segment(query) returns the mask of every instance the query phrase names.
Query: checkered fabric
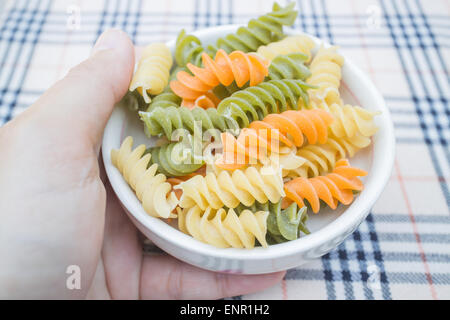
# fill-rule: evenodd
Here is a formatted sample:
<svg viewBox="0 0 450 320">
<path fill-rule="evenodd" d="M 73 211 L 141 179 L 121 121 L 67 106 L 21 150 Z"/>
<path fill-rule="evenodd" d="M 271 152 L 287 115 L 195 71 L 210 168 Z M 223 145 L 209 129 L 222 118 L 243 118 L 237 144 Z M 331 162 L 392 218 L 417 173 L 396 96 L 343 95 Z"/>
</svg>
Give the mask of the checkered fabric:
<svg viewBox="0 0 450 320">
<path fill-rule="evenodd" d="M 446 0 L 302 0 L 296 5 L 300 12 L 295 27 L 340 46 L 343 52 L 367 72 L 386 100 L 393 117 L 397 142 L 397 151 L 394 171 L 387 187 L 365 222 L 339 247 L 319 260 L 289 271 L 281 284 L 262 292 L 235 298 L 242 299 L 450 299 L 450 217 L 449 206 L 450 154 L 449 105 L 450 93 L 449 74 L 450 52 L 450 2 Z M 138 46 L 174 38 L 182 27 L 189 31 L 221 24 L 244 23 L 249 19 L 270 10 L 272 0 L 198 0 L 132 1 L 104 0 L 31 1 L 6 1 L 0 11 L 0 125 L 17 115 L 33 102 L 55 81 L 65 75 L 68 69 L 87 57 L 93 44 L 102 31 L 110 27 L 119 27 L 126 31 Z"/>
</svg>

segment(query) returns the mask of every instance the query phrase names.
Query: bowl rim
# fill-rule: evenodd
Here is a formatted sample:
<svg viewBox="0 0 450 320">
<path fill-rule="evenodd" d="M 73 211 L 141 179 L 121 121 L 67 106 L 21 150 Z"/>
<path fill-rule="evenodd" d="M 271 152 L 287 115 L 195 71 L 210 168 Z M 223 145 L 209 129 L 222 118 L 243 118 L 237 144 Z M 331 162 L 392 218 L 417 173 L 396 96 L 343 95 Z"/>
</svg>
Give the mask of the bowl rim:
<svg viewBox="0 0 450 320">
<path fill-rule="evenodd" d="M 112 146 L 109 140 L 111 136 L 117 129 L 113 124 L 112 119 L 109 120 L 104 132 L 102 147 L 102 152 L 105 169 L 112 188 L 122 204 L 136 220 L 156 236 L 181 249 L 194 253 L 220 259 L 257 260 L 265 260 L 287 256 L 319 247 L 334 239 L 339 235 L 344 234 L 351 228 L 357 225 L 365 219 L 386 185 L 391 175 L 394 163 L 395 147 L 394 129 L 390 113 L 381 94 L 366 74 L 362 71 L 349 59 L 344 54 L 345 66 L 356 76 L 363 86 L 367 88 L 379 109 L 382 113 L 378 121 L 381 125 L 377 135 L 381 134 L 382 142 L 386 151 L 384 156 L 374 155 L 373 166 L 376 157 L 380 173 L 373 175 L 370 181 L 370 190 L 367 184 L 352 204 L 345 209 L 340 216 L 319 230 L 295 240 L 270 246 L 266 248 L 257 247 L 252 249 L 218 248 L 195 239 L 164 222 L 159 219 L 146 214 L 136 197 L 134 193 L 122 177 L 118 170 L 111 164 L 110 153 Z M 231 24 L 198 30 L 191 33 L 201 39 L 207 35 L 216 34 L 221 35 L 235 31 L 241 25 Z M 322 44 L 326 47 L 331 46 L 327 42 L 314 36 L 299 30 L 287 29 L 285 34 L 292 35 L 306 35 L 312 38 L 317 46 Z M 175 45 L 175 39 L 165 42 L 172 51 Z"/>
</svg>

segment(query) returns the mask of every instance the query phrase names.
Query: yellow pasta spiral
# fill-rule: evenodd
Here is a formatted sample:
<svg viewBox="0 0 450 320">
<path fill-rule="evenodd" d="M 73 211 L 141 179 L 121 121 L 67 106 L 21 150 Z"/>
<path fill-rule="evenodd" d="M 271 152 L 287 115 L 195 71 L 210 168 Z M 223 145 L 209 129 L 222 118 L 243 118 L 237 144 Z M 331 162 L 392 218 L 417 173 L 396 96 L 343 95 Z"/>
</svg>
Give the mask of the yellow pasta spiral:
<svg viewBox="0 0 450 320">
<path fill-rule="evenodd" d="M 284 194 L 281 174 L 281 170 L 271 167 L 257 168 L 252 166 L 242 170 L 236 170 L 231 173 L 227 171 L 221 171 L 217 174 L 212 172 L 208 172 L 205 177 L 197 175 L 173 188 L 182 190 L 182 194 L 179 205 L 183 208 L 190 208 L 197 205 L 203 210 L 210 206 L 214 209 L 219 209 L 225 206 L 229 208 L 235 208 L 241 203 L 246 206 L 251 206 L 256 201 L 263 203 L 270 201 L 274 203 L 278 202 Z"/>
<path fill-rule="evenodd" d="M 361 139 L 355 137 L 351 138 L 344 137 L 340 138 L 331 135 L 325 144 L 308 145 L 297 149 L 296 156 L 298 166 L 294 168 L 292 166 L 288 168 L 283 168 L 283 177 L 289 177 L 293 178 L 298 177 L 310 178 L 329 173 L 333 170 L 337 161 L 349 157 L 353 157 L 357 151 L 368 146 L 370 143 L 370 139 L 360 136 Z"/>
<path fill-rule="evenodd" d="M 332 104 L 329 109 L 335 119 L 330 126 L 331 132 L 338 137 L 353 137 L 359 134 L 365 137 L 370 137 L 376 133 L 378 129 L 373 120 L 374 116 L 379 113 L 369 111 L 358 106 Z"/>
<path fill-rule="evenodd" d="M 310 107 L 315 108 L 323 109 L 329 112 L 333 115 L 334 120 L 329 127 L 331 134 L 338 138 L 353 138 L 358 145 L 365 144 L 370 144 L 370 137 L 376 133 L 379 130 L 374 121 L 374 117 L 381 113 L 371 111 L 357 106 L 353 106 L 348 104 L 344 105 L 333 103 L 329 106 L 325 101 L 320 101 L 316 100 L 311 100 Z"/>
<path fill-rule="evenodd" d="M 270 61 L 274 59 L 276 56 L 286 54 L 295 53 L 299 52 L 308 55 L 308 62 L 311 57 L 311 50 L 315 47 L 315 43 L 310 37 L 303 35 L 297 36 L 289 36 L 279 41 L 271 43 L 265 46 L 258 47 L 257 53 Z"/>
<path fill-rule="evenodd" d="M 341 105 L 342 101 L 340 97 L 339 90 L 340 82 L 342 77 L 341 68 L 344 63 L 344 59 L 337 51 L 337 47 L 331 47 L 327 48 L 321 47 L 312 60 L 309 66 L 311 73 L 311 77 L 307 79 L 307 83 L 319 87 L 316 89 L 310 90 L 309 92 L 312 99 L 317 98 L 325 101 L 329 105 L 336 103 Z"/>
<path fill-rule="evenodd" d="M 141 58 L 138 64 L 137 69 L 132 79 L 129 89 L 131 91 L 137 90 L 143 97 L 146 103 L 150 103 L 151 101 L 150 95 L 156 95 L 162 92 L 167 85 L 169 80 L 170 72 L 173 62 L 172 55 L 169 48 L 164 43 L 154 43 L 147 46 L 144 50 Z"/>
<path fill-rule="evenodd" d="M 149 153 L 144 155 L 146 149 L 145 145 L 140 145 L 133 150 L 133 138 L 129 136 L 123 142 L 119 150 L 115 149 L 111 150 L 111 159 L 112 163 L 120 172 L 125 180 L 135 192 L 137 197 L 141 202 L 145 211 L 151 216 L 165 218 L 177 216 L 171 213 L 178 204 L 178 200 L 175 194 L 172 190 L 170 183 L 166 182 L 166 177 L 162 174 L 155 174 L 159 165 L 153 164 L 147 169 L 151 156 Z"/>
<path fill-rule="evenodd" d="M 270 212 L 264 211 L 259 211 L 254 213 L 249 210 L 244 210 L 238 216 L 232 208 L 227 211 L 223 208 L 216 210 L 209 207 L 203 210 L 198 206 L 186 209 L 178 208 L 178 226 L 180 230 L 198 240 L 220 248 L 229 248 L 227 247 L 251 249 L 255 247 L 255 237 L 263 247 L 267 247 L 266 237 L 267 229 L 267 218 Z"/>
</svg>

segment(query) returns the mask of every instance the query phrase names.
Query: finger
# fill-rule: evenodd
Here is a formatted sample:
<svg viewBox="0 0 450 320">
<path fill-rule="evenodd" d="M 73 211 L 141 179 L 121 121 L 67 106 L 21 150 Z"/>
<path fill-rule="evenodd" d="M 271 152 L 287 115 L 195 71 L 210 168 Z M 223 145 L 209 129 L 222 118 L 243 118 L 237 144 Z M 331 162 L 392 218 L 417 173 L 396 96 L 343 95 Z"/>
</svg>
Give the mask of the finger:
<svg viewBox="0 0 450 320">
<path fill-rule="evenodd" d="M 146 299 L 217 299 L 255 292 L 272 286 L 281 281 L 284 276 L 285 272 L 281 272 L 259 275 L 238 275 L 224 274 L 207 271 L 198 268 L 184 263 L 169 256 L 162 256 L 145 256 L 143 261 L 141 273 L 141 298 Z"/>
<path fill-rule="evenodd" d="M 134 67 L 134 49 L 131 41 L 125 33 L 119 30 L 111 29 L 102 34 L 97 41 L 89 58 L 69 71 L 67 75 L 46 92 L 33 106 L 29 112 L 38 113 L 40 119 L 48 126 L 62 128 L 67 132 L 72 132 L 82 138 L 87 136 L 97 143 L 100 139 L 107 121 L 115 105 L 124 95 L 127 91 Z"/>
</svg>

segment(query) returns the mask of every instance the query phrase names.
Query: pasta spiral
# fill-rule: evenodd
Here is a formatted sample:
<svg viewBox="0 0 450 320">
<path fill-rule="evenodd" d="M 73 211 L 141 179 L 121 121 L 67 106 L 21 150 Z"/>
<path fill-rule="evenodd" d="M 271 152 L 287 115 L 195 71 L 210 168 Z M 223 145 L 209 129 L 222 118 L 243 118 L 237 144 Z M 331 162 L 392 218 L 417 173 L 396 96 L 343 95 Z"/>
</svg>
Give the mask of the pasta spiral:
<svg viewBox="0 0 450 320">
<path fill-rule="evenodd" d="M 184 29 L 182 29 L 179 34 L 176 41 L 175 54 L 174 54 L 177 65 L 182 67 L 187 65 L 189 63 L 199 66 L 201 65 L 201 56 L 204 51 L 201 42 L 197 37 L 192 35 L 188 35 Z"/>
<path fill-rule="evenodd" d="M 215 53 L 217 50 L 222 49 L 229 53 L 230 52 L 238 50 L 245 52 L 255 52 L 260 46 L 265 45 L 278 40 L 284 36 L 283 31 L 283 26 L 289 26 L 293 25 L 297 16 L 297 11 L 294 11 L 295 1 L 283 8 L 275 2 L 271 12 L 259 17 L 260 18 L 250 20 L 246 27 L 240 27 L 237 32 L 218 39 L 215 45 L 208 46 L 208 51 Z"/>
<path fill-rule="evenodd" d="M 149 111 L 158 107 L 164 108 L 171 107 L 179 107 L 181 104 L 181 98 L 176 95 L 172 92 L 171 91 L 167 91 L 160 94 L 154 97 L 148 107 L 146 111 L 149 112 Z"/>
<path fill-rule="evenodd" d="M 267 78 L 271 80 L 290 79 L 297 79 L 304 80 L 310 77 L 311 73 L 304 63 L 307 59 L 307 55 L 300 53 L 289 53 L 291 54 L 281 55 L 277 56 L 276 58 L 272 60 L 269 66 L 269 74 Z"/>
<path fill-rule="evenodd" d="M 139 112 L 141 119 L 145 124 L 146 130 L 150 136 L 156 136 L 162 134 L 166 136 L 170 140 L 174 140 L 172 136 L 175 130 L 180 129 L 188 130 L 192 135 L 196 125 L 204 131 L 217 129 L 221 131 L 224 131 L 228 129 L 237 129 L 232 122 L 229 121 L 225 118 L 214 108 L 202 109 L 204 108 L 195 107 L 191 109 L 184 107 L 175 107 L 171 106 L 166 108 L 157 107 L 149 112 Z"/>
<path fill-rule="evenodd" d="M 369 145 L 366 140 L 359 141 L 352 138 L 337 138 L 332 135 L 330 136 L 325 144 L 308 145 L 298 149 L 295 156 L 304 161 L 298 161 L 298 166 L 294 168 L 295 162 L 289 167 L 283 167 L 283 177 L 300 177 L 309 178 L 325 174 L 332 171 L 338 160 L 349 157 L 353 157 L 358 150 Z"/>
<path fill-rule="evenodd" d="M 236 170 L 231 173 L 224 171 L 219 172 L 217 175 L 212 172 L 207 173 L 205 177 L 200 176 L 196 176 L 174 187 L 176 189 L 180 189 L 183 193 L 179 203 L 182 208 L 189 208 L 197 205 L 204 211 L 209 206 L 214 209 L 218 209 L 225 206 L 229 208 L 235 208 L 241 203 L 247 206 L 251 205 L 256 201 L 263 203 L 268 201 L 277 202 L 284 196 L 283 183 L 281 176 L 281 171 L 273 168 L 258 169 L 254 167 L 250 167 L 244 170 Z"/>
<path fill-rule="evenodd" d="M 359 134 L 365 137 L 370 137 L 376 133 L 378 129 L 373 120 L 375 113 L 357 106 L 332 104 L 329 109 L 336 120 L 330 126 L 331 130 L 336 137 L 353 137 Z"/>
<path fill-rule="evenodd" d="M 216 210 L 209 207 L 204 210 L 197 206 L 186 209 L 178 209 L 178 226 L 180 230 L 198 240 L 220 248 L 226 248 L 230 247 L 251 249 L 255 247 L 255 237 L 263 247 L 267 247 L 266 237 L 268 212 L 260 211 L 254 213 L 249 210 L 243 210 L 238 216 L 232 208 L 227 211 L 223 208 Z"/>
<path fill-rule="evenodd" d="M 266 238 L 269 243 L 279 243 L 300 238 L 300 231 L 306 234 L 310 233 L 306 226 L 306 222 L 308 218 L 307 211 L 307 207 L 303 207 L 299 209 L 296 203 L 292 203 L 289 207 L 283 210 L 281 208 L 281 201 L 276 203 L 267 202 L 262 204 L 260 203 L 256 203 L 250 207 L 246 207 L 241 205 L 234 210 L 239 213 L 245 210 L 249 210 L 252 212 L 264 211 L 269 213 L 267 220 L 267 233 Z"/>
<path fill-rule="evenodd" d="M 342 75 L 341 72 L 341 68 L 344 63 L 344 59 L 337 51 L 337 47 L 331 47 L 327 48 L 321 47 L 310 63 L 309 68 L 311 72 L 311 77 L 307 79 L 307 83 L 319 87 L 316 89 L 310 91 L 310 95 L 319 99 L 323 99 L 327 105 L 331 105 L 335 103 L 342 106 L 342 101 L 340 97 L 339 88 Z"/>
<path fill-rule="evenodd" d="M 299 109 L 299 99 L 303 100 L 304 104 L 308 105 L 309 99 L 305 91 L 312 87 L 300 80 L 284 79 L 282 80 L 270 80 L 234 93 L 229 97 L 221 101 L 217 108 L 218 112 L 234 123 L 236 127 L 244 128 L 249 126 L 252 121 L 261 120 L 270 113 L 279 113 L 291 109 Z"/>
<path fill-rule="evenodd" d="M 320 109 L 298 111 L 289 110 L 279 114 L 270 114 L 261 121 L 255 121 L 251 123 L 249 128 L 243 129 L 237 138 L 226 132 L 222 133 L 223 151 L 223 157 L 218 159 L 215 164 L 219 167 L 236 169 L 232 165 L 242 166 L 248 163 L 252 159 L 260 159 L 267 156 L 271 152 L 279 152 L 279 141 L 289 147 L 294 145 L 297 147 L 304 145 L 304 135 L 308 140 L 309 144 L 324 143 L 328 140 L 328 128 L 334 118 L 327 112 Z"/>
<path fill-rule="evenodd" d="M 112 163 L 120 172 L 125 180 L 136 193 L 137 197 L 141 202 L 145 211 L 151 216 L 165 218 L 174 217 L 174 214 L 171 213 L 178 204 L 178 200 L 174 193 L 170 184 L 166 181 L 166 177 L 162 174 L 156 174 L 158 166 L 155 164 L 147 168 L 151 157 L 150 153 L 145 154 L 146 149 L 145 145 L 140 145 L 132 151 L 133 142 L 133 138 L 129 136 L 123 142 L 119 150 L 113 149 L 111 152 L 111 159 Z"/>
<path fill-rule="evenodd" d="M 247 54 L 241 51 L 234 51 L 228 55 L 224 50 L 219 50 L 216 54 L 214 60 L 205 53 L 202 54 L 203 68 L 198 67 L 192 64 L 188 63 L 187 67 L 191 71 L 193 75 L 183 71 L 178 72 L 177 79 L 170 82 L 170 87 L 174 93 L 182 98 L 187 103 L 196 99 L 220 84 L 227 86 L 235 81 L 238 87 L 242 87 L 248 82 L 253 86 L 263 81 L 268 74 L 267 62 L 262 58 L 254 54 Z"/>
<path fill-rule="evenodd" d="M 141 58 L 138 64 L 137 69 L 132 79 L 129 89 L 131 91 L 138 90 L 143 97 L 146 103 L 150 103 L 151 99 L 150 95 L 155 95 L 162 92 L 168 83 L 170 74 L 170 70 L 173 64 L 172 55 L 169 48 L 164 43 L 154 43 L 147 46 L 144 50 Z"/>
<path fill-rule="evenodd" d="M 307 56 L 306 62 L 311 59 L 311 51 L 315 46 L 314 40 L 307 36 L 301 35 L 299 36 L 289 36 L 279 41 L 271 43 L 265 46 L 258 47 L 257 53 L 270 61 L 274 59 L 276 56 L 294 53 L 301 53 Z"/>
<path fill-rule="evenodd" d="M 251 19 L 246 27 L 240 27 L 237 31 L 217 40 L 216 44 L 208 46 L 207 53 L 212 57 L 220 48 L 229 53 L 237 50 L 245 52 L 255 52 L 260 46 L 268 44 L 283 36 L 283 26 L 291 26 L 294 22 L 297 15 L 297 11 L 292 10 L 296 3 L 292 3 L 283 8 L 275 3 L 271 12 L 256 19 Z M 179 66 L 186 66 L 189 62 L 200 67 L 202 62 L 201 57 L 202 53 L 205 52 L 200 40 L 196 36 L 186 34 L 185 30 L 182 30 L 177 37 L 175 52 L 175 60 Z"/>
<path fill-rule="evenodd" d="M 203 161 L 198 160 L 194 155 L 194 149 L 191 144 L 187 146 L 185 140 L 179 142 L 169 143 L 159 147 L 151 148 L 150 152 L 152 156 L 151 159 L 152 162 L 158 164 L 158 171 L 167 176 L 175 177 L 180 176 L 184 176 L 196 171 L 203 166 Z M 201 145 L 199 150 L 201 153 Z"/>
<path fill-rule="evenodd" d="M 363 188 L 363 183 L 356 177 L 368 175 L 366 171 L 350 166 L 347 159 L 342 159 L 337 162 L 333 172 L 324 176 L 320 176 L 308 179 L 301 177 L 296 178 L 286 183 L 284 187 L 286 194 L 286 198 L 296 202 L 301 207 L 305 206 L 304 201 L 306 199 L 310 205 L 315 214 L 320 210 L 320 200 L 323 200 L 331 209 L 336 209 L 338 202 L 348 205 L 355 199 L 352 191 L 361 191 Z"/>
<path fill-rule="evenodd" d="M 325 143 L 328 137 L 327 129 L 333 121 L 333 117 L 326 111 L 318 109 L 314 109 L 310 110 L 290 110 L 277 114 L 270 114 L 261 121 L 255 121 L 250 124 L 250 129 L 259 130 L 277 130 L 280 134 L 280 140 L 288 146 L 293 144 L 298 147 L 304 144 L 303 134 L 308 140 L 309 144 Z"/>
</svg>

